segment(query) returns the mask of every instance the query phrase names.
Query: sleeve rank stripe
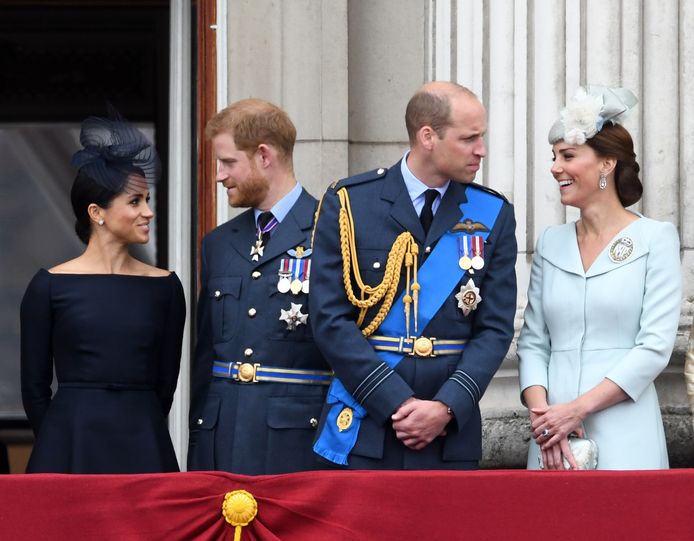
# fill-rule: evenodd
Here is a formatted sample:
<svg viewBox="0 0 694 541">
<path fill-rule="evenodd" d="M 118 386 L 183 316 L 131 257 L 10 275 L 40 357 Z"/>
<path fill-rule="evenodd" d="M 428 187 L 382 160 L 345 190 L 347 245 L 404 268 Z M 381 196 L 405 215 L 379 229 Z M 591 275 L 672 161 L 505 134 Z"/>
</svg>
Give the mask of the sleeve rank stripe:
<svg viewBox="0 0 694 541">
<path fill-rule="evenodd" d="M 390 376 L 393 371 L 384 364 L 382 370 L 370 377 L 365 381 L 359 393 L 355 393 L 354 398 L 360 403 L 364 402 L 365 396 L 369 394 L 388 377 Z"/>
<path fill-rule="evenodd" d="M 368 391 L 359 402 L 363 404 L 366 399 L 370 396 L 375 389 L 389 377 L 395 372 L 391 370 L 391 371 L 386 374 L 382 379 L 373 386 L 373 388 Z"/>
<path fill-rule="evenodd" d="M 467 384 L 454 377 L 452 377 L 448 379 L 450 379 L 458 384 L 466 391 L 467 391 L 470 396 L 475 404 L 479 402 L 478 401 L 475 396 L 471 389 L 469 388 Z"/>
<path fill-rule="evenodd" d="M 474 379 L 462 370 L 459 369 L 455 371 L 458 373 L 471 383 L 471 384 L 475 389 L 479 397 L 480 396 L 481 398 L 482 393 L 478 385 Z"/>
<path fill-rule="evenodd" d="M 385 363 L 381 363 L 369 374 L 367 376 L 357 387 L 353 393 L 354 398 L 359 393 L 362 387 L 368 382 L 370 378 L 374 377 L 378 372 L 383 370 L 384 368 L 387 369 L 387 365 Z"/>
</svg>

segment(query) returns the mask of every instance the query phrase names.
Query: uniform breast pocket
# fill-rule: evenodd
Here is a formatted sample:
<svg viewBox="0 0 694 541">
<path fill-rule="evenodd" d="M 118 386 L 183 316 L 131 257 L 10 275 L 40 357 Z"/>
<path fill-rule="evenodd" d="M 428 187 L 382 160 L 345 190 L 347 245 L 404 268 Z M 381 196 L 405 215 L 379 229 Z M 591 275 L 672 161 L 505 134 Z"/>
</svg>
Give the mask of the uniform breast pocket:
<svg viewBox="0 0 694 541">
<path fill-rule="evenodd" d="M 214 341 L 216 342 L 227 341 L 231 339 L 238 324 L 238 314 L 240 307 L 241 284 L 242 280 L 241 277 L 226 276 L 224 277 L 213 277 L 209 279 L 208 293 L 211 298 L 210 300 Z"/>
<path fill-rule="evenodd" d="M 366 285 L 373 286 L 379 285 L 383 279 L 389 252 L 385 250 L 369 249 L 360 249 L 357 254 L 359 270 L 363 281 Z"/>
</svg>

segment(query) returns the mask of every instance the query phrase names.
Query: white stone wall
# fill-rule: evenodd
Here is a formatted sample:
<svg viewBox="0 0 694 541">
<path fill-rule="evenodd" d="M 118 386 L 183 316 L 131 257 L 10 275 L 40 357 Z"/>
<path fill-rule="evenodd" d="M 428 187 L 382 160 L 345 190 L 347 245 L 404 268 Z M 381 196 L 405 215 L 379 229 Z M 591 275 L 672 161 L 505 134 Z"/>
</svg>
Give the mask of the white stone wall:
<svg viewBox="0 0 694 541">
<path fill-rule="evenodd" d="M 297 180 L 318 198 L 330 181 L 346 176 L 348 168 L 348 85 L 347 0 L 318 1 L 314 0 L 228 0 L 226 4 L 227 66 L 219 66 L 219 71 L 227 70 L 227 96 L 222 96 L 224 105 L 250 96 L 265 99 L 283 107 L 297 126 L 297 141 L 294 158 Z M 222 203 L 218 211 L 218 222 L 223 223 L 233 212 Z M 220 202 L 226 201 L 226 196 L 221 193 Z"/>
</svg>

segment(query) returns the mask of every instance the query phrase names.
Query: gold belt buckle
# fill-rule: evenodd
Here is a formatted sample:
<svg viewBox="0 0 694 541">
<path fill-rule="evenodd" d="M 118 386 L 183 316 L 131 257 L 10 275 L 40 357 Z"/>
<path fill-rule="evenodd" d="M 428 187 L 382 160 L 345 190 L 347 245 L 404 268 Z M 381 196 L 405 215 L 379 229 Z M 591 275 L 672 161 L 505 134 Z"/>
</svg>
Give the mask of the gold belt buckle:
<svg viewBox="0 0 694 541">
<path fill-rule="evenodd" d="M 249 363 L 240 363 L 237 368 L 237 380 L 246 383 L 257 382 L 256 375 L 257 370 L 260 365 L 257 363 L 253 364 Z"/>
<path fill-rule="evenodd" d="M 412 347 L 412 351 L 411 355 L 421 357 L 435 357 L 434 350 L 434 346 L 435 338 L 429 338 L 421 336 L 414 339 Z"/>
</svg>

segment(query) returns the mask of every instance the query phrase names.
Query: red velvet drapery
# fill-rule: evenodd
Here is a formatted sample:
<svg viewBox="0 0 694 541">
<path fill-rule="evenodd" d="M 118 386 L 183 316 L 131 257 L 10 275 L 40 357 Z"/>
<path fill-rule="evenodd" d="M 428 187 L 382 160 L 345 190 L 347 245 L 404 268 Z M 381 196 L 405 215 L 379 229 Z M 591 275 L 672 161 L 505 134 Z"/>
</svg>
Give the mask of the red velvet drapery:
<svg viewBox="0 0 694 541">
<path fill-rule="evenodd" d="M 354 472 L 338 471 L 310 472 L 277 476 L 248 477 L 215 472 L 145 475 L 0 475 L 0 539 L 16 541 L 29 540 L 233 540 L 234 530 L 220 514 L 225 493 L 243 488 L 258 500 L 258 517 L 242 530 L 241 540 L 380 540 L 534 540 L 551 537 L 566 540 L 694 540 L 694 470 L 675 470 L 656 472 L 532 472 L 518 471 L 440 472 Z"/>
</svg>

